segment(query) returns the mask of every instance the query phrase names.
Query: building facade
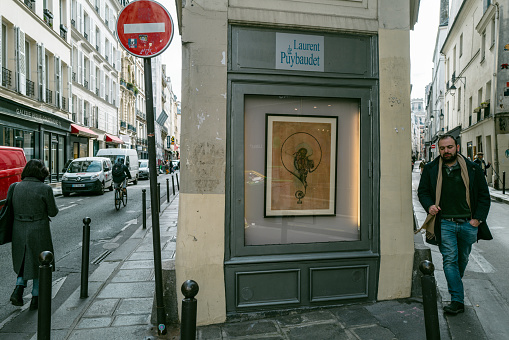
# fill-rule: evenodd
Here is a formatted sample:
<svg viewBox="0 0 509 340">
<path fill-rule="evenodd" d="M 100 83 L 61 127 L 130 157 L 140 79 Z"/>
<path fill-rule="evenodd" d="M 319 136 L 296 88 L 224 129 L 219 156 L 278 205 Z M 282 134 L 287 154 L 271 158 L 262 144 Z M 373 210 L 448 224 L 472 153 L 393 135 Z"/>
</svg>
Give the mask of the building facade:
<svg viewBox="0 0 509 340">
<path fill-rule="evenodd" d="M 228 315 L 254 311 L 309 307 L 400 298 L 410 296 L 413 256 L 410 158 L 412 148 L 406 147 L 411 137 L 409 31 L 417 20 L 419 1 L 396 0 L 386 7 L 382 1 L 370 0 L 331 2 L 324 0 L 290 1 L 240 1 L 177 1 L 178 20 L 183 43 L 182 111 L 190 113 L 182 116 L 181 137 L 181 178 L 176 261 L 177 283 L 191 278 L 200 284 L 200 303 L 207 307 L 198 309 L 198 324 L 222 323 Z"/>
<path fill-rule="evenodd" d="M 462 153 L 473 160 L 479 152 L 483 152 L 485 161 L 493 163 L 493 167 L 488 169 L 487 178 L 489 184 L 499 188 L 501 179 L 499 174 L 509 169 L 509 135 L 505 125 L 508 121 L 507 109 L 509 93 L 507 83 L 507 65 L 509 61 L 506 30 L 507 24 L 508 5 L 504 3 L 492 3 L 486 0 L 475 1 L 451 1 L 451 13 L 448 33 L 441 50 L 445 60 L 445 78 L 446 86 L 444 99 L 445 109 L 445 131 L 459 134 Z"/>
</svg>

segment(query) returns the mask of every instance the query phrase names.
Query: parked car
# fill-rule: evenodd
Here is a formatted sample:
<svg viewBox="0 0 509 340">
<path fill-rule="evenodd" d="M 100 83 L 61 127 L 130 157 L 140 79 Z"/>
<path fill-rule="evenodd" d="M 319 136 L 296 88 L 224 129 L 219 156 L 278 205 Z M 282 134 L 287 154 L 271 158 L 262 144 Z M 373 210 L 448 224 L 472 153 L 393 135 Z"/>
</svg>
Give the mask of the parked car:
<svg viewBox="0 0 509 340">
<path fill-rule="evenodd" d="M 173 160 L 171 161 L 173 165 L 173 170 L 179 170 L 180 168 L 180 160 Z"/>
<path fill-rule="evenodd" d="M 119 158 L 124 158 L 124 163 L 129 169 L 131 175 L 131 179 L 127 181 L 134 183 L 132 184 L 137 185 L 139 175 L 138 171 L 139 163 L 137 151 L 133 149 L 109 148 L 106 149 L 99 149 L 96 155 L 98 157 L 106 157 L 110 159 L 113 165 L 117 160 Z"/>
<path fill-rule="evenodd" d="M 111 191 L 113 190 L 112 169 L 112 164 L 109 158 L 103 157 L 84 157 L 73 160 L 68 167 L 62 178 L 62 194 L 67 197 L 73 192 L 96 192 L 103 195 L 106 187 Z"/>
<path fill-rule="evenodd" d="M 138 173 L 139 179 L 148 179 L 150 178 L 149 165 L 149 161 L 147 160 L 139 160 L 139 171 Z"/>
<path fill-rule="evenodd" d="M 13 183 L 21 181 L 21 174 L 27 162 L 23 148 L 0 146 L 0 209 L 3 204 L 3 201 L 7 198 L 7 194 L 9 186 Z"/>
</svg>

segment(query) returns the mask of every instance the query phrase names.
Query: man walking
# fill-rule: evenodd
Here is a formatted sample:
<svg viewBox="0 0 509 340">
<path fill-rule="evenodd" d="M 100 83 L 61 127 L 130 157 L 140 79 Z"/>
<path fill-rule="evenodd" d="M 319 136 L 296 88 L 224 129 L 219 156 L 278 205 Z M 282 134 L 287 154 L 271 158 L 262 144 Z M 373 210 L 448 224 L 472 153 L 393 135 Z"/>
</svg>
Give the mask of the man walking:
<svg viewBox="0 0 509 340">
<path fill-rule="evenodd" d="M 486 163 L 483 158 L 483 152 L 478 152 L 477 154 L 477 158 L 473 161 L 483 170 L 485 177 L 487 173 L 487 169 L 491 166 L 491 163 L 490 162 Z"/>
<path fill-rule="evenodd" d="M 443 266 L 452 303 L 444 307 L 444 312 L 450 314 L 456 314 L 464 312 L 464 291 L 462 279 L 466 268 L 473 243 L 480 239 L 490 240 L 492 237 L 487 225 L 486 220 L 490 206 L 490 197 L 488 187 L 482 170 L 476 165 L 458 153 L 459 146 L 452 135 L 446 134 L 439 138 L 438 145 L 440 156 L 424 166 L 418 189 L 419 202 L 428 213 L 425 223 L 420 229 L 426 229 L 426 239 L 429 243 L 438 245 L 443 258 Z"/>
</svg>

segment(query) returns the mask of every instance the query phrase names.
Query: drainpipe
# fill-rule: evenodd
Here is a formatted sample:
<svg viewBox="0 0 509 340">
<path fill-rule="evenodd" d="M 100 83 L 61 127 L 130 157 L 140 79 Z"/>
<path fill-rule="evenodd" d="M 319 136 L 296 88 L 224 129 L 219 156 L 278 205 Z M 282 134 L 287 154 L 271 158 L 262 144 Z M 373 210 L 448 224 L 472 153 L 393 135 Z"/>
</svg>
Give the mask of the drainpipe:
<svg viewBox="0 0 509 340">
<path fill-rule="evenodd" d="M 499 181 L 500 179 L 498 175 L 499 171 L 498 145 L 496 121 L 496 112 L 498 105 L 497 101 L 498 93 L 499 88 L 498 87 L 497 77 L 498 67 L 499 45 L 499 41 L 500 37 L 499 30 L 500 23 L 499 22 L 499 4 L 500 3 L 496 2 L 492 5 L 496 6 L 495 23 L 495 33 L 496 31 L 495 44 L 494 67 L 493 72 L 492 83 L 495 84 L 495 88 L 496 90 L 492 92 L 490 100 L 495 104 L 493 108 L 494 138 L 494 147 L 493 168 L 497 170 L 495 170 L 495 177 L 493 181 L 494 188 L 499 189 Z"/>
</svg>

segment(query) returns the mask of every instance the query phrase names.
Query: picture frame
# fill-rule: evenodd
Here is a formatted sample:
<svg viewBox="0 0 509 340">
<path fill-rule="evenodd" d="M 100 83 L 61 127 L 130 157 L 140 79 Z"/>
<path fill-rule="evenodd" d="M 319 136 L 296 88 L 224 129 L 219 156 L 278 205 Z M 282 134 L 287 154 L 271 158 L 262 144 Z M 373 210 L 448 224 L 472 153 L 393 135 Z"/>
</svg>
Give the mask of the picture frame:
<svg viewBox="0 0 509 340">
<path fill-rule="evenodd" d="M 293 216 L 332 216 L 336 214 L 337 140 L 338 118 L 333 116 L 289 115 L 273 114 L 267 113 L 265 125 L 266 130 L 265 171 L 266 177 L 264 203 L 264 217 Z"/>
</svg>

